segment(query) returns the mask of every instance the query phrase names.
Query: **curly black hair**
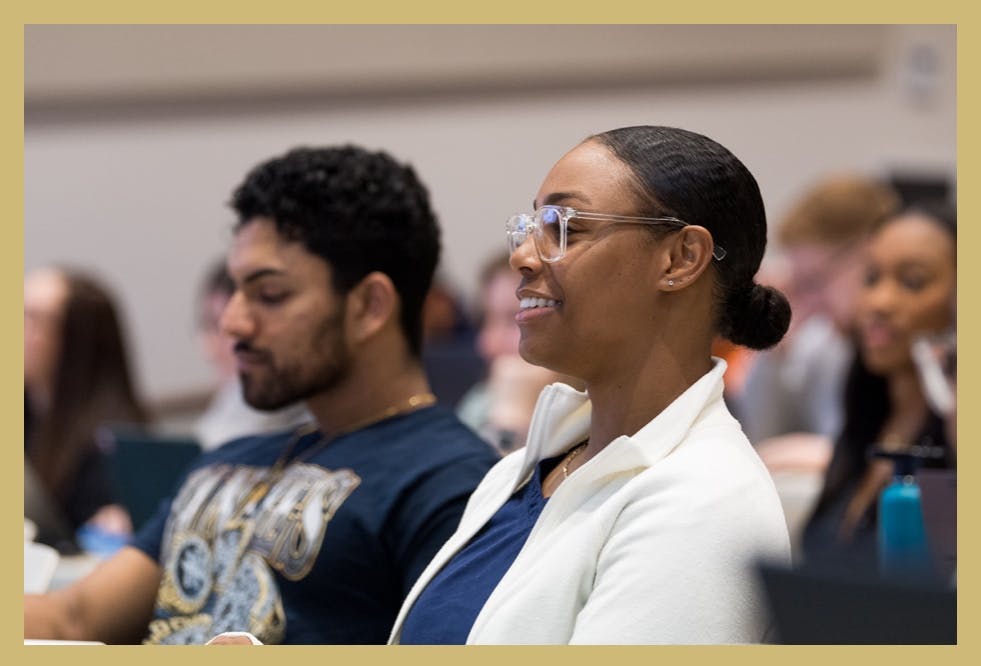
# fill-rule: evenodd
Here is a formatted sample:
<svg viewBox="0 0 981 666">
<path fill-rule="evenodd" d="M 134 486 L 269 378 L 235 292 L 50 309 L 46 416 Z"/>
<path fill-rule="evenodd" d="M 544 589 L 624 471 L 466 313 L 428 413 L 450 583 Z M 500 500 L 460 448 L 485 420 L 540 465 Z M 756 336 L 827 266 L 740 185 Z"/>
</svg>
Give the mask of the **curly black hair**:
<svg viewBox="0 0 981 666">
<path fill-rule="evenodd" d="M 379 271 L 390 277 L 400 297 L 401 307 L 400 322 L 411 352 L 418 358 L 421 351 L 422 337 L 421 310 L 440 255 L 440 233 L 426 187 L 420 182 L 411 166 L 400 164 L 385 152 L 370 152 L 354 145 L 322 148 L 301 147 L 257 165 L 235 191 L 230 205 L 238 212 L 237 230 L 259 216 L 273 220 L 279 233 L 288 240 L 300 242 L 309 251 L 325 260 L 331 269 L 335 288 L 344 295 L 370 272 Z"/>
</svg>

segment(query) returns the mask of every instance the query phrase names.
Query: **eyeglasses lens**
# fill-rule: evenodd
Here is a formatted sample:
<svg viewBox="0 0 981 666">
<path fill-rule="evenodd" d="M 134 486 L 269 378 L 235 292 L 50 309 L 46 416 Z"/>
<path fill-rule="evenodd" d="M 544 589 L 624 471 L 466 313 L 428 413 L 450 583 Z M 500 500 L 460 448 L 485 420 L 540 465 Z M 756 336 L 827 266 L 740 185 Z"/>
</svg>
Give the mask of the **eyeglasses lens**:
<svg viewBox="0 0 981 666">
<path fill-rule="evenodd" d="M 535 235 L 541 257 L 547 261 L 555 261 L 562 256 L 564 250 L 562 217 L 559 211 L 550 207 L 542 207 L 536 213 L 535 221 L 540 233 Z"/>
</svg>

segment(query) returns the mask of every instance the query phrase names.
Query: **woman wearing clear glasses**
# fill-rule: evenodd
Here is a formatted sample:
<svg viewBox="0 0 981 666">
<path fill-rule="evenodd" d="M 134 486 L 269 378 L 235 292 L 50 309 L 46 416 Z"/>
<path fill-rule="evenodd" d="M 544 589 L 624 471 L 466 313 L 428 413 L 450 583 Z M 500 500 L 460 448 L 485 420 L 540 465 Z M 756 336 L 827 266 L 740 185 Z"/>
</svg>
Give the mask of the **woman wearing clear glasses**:
<svg viewBox="0 0 981 666">
<path fill-rule="evenodd" d="M 563 384 L 551 384 L 540 395 L 525 448 L 506 457 L 490 471 L 471 498 L 459 528 L 432 561 L 408 595 L 391 636 L 391 642 L 436 644 L 693 643 L 759 642 L 767 638 L 768 624 L 754 569 L 759 560 L 789 562 L 789 542 L 780 503 L 767 472 L 722 400 L 724 362 L 709 355 L 715 334 L 759 350 L 779 342 L 788 325 L 791 311 L 783 294 L 753 282 L 764 251 L 767 223 L 755 178 L 728 150 L 701 135 L 666 127 L 630 127 L 590 137 L 559 160 L 538 190 L 532 214 L 512 216 L 506 224 L 513 268 L 520 272 L 520 354 L 528 361 L 583 380 L 588 390 L 579 392 Z"/>
</svg>

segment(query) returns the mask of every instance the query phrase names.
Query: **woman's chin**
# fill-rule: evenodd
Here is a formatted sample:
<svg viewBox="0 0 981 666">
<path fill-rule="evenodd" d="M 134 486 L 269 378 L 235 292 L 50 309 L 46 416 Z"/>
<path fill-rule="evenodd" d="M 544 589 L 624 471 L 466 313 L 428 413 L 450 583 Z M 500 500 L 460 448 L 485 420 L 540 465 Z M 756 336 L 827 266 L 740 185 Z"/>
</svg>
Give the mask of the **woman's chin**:
<svg viewBox="0 0 981 666">
<path fill-rule="evenodd" d="M 555 365 L 556 359 L 552 358 L 547 347 L 543 349 L 538 345 L 531 341 L 523 338 L 519 346 L 519 354 L 523 360 L 531 364 L 551 370 L 560 373 L 565 374 L 563 370 L 558 369 Z"/>
<path fill-rule="evenodd" d="M 865 348 L 863 352 L 863 363 L 871 374 L 882 376 L 887 376 L 912 366 L 912 360 L 908 352 L 893 348 L 883 348 L 871 349 Z"/>
</svg>

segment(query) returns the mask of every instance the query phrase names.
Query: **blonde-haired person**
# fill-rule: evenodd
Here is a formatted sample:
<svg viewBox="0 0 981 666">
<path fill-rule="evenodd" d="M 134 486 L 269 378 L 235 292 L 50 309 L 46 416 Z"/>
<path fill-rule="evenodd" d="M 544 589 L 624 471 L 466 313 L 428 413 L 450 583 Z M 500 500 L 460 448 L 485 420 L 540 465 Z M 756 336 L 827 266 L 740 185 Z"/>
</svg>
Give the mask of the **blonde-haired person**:
<svg viewBox="0 0 981 666">
<path fill-rule="evenodd" d="M 769 626 L 755 568 L 760 559 L 788 562 L 789 541 L 779 501 L 767 471 L 723 402 L 724 361 L 710 357 L 715 334 L 757 349 L 779 342 L 789 322 L 790 308 L 781 293 L 753 282 L 766 243 L 766 220 L 758 186 L 744 165 L 721 145 L 701 135 L 670 127 L 621 128 L 588 138 L 555 163 L 535 197 L 534 213 L 510 217 L 507 227 L 514 268 L 520 272 L 520 353 L 526 360 L 585 381 L 586 392 L 555 383 L 540 394 L 525 448 L 506 457 L 489 472 L 472 496 L 459 527 L 415 583 L 401 610 L 389 642 L 533 644 L 739 643 L 764 641 Z"/>
</svg>

